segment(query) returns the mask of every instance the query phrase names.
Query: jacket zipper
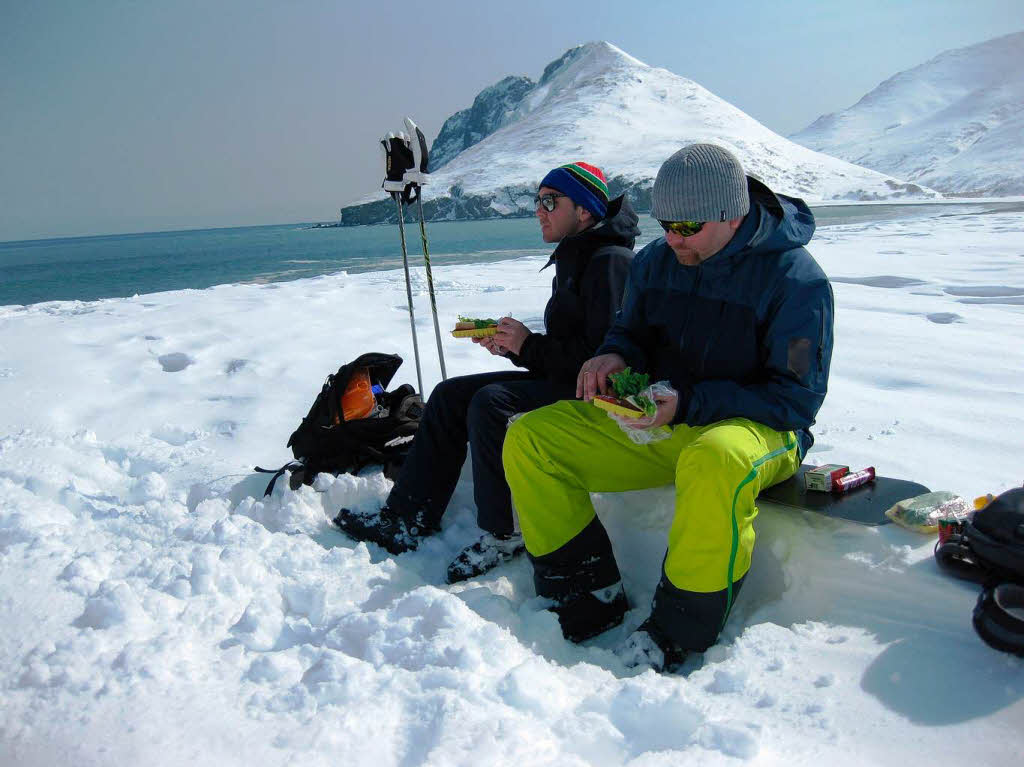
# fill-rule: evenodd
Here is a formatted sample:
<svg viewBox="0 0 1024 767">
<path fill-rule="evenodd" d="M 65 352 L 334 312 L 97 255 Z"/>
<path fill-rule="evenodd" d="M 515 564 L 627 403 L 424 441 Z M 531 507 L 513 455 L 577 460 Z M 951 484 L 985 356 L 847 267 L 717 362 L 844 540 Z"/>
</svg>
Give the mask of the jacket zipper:
<svg viewBox="0 0 1024 767">
<path fill-rule="evenodd" d="M 699 263 L 696 268 L 696 273 L 688 296 L 691 300 L 688 303 L 685 321 L 680 333 L 677 343 L 678 350 L 682 355 L 684 343 L 694 312 L 692 299 L 697 295 L 702 277 L 703 264 Z"/>
<path fill-rule="evenodd" d="M 825 311 L 823 306 L 819 313 L 819 341 L 817 351 L 817 358 L 819 369 L 820 370 L 823 363 L 823 359 L 825 335 Z M 829 291 L 831 296 L 832 292 L 831 285 L 829 285 Z"/>
</svg>

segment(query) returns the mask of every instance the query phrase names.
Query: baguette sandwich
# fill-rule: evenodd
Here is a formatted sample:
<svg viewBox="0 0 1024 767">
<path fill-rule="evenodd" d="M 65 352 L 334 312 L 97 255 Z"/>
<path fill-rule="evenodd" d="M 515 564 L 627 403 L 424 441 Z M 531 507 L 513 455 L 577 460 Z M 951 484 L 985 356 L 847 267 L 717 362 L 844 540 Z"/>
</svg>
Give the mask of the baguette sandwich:
<svg viewBox="0 0 1024 767">
<path fill-rule="evenodd" d="M 452 334 L 455 338 L 468 337 L 480 338 L 495 335 L 497 328 L 497 320 L 488 318 L 486 319 L 468 318 L 460 315 Z"/>
</svg>

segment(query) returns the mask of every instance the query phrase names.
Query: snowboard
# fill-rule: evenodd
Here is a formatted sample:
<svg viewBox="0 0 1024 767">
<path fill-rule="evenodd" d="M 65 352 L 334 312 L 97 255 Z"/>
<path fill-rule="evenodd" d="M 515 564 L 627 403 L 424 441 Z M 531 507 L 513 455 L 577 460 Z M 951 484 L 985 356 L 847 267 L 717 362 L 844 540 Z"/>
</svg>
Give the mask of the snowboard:
<svg viewBox="0 0 1024 767">
<path fill-rule="evenodd" d="M 872 482 L 853 489 L 843 494 L 806 490 L 803 475 L 813 465 L 803 464 L 794 476 L 761 492 L 757 501 L 814 512 L 826 516 L 872 526 L 887 524 L 892 520 L 885 516 L 885 511 L 898 502 L 931 491 L 923 485 L 906 480 L 879 476 Z"/>
</svg>

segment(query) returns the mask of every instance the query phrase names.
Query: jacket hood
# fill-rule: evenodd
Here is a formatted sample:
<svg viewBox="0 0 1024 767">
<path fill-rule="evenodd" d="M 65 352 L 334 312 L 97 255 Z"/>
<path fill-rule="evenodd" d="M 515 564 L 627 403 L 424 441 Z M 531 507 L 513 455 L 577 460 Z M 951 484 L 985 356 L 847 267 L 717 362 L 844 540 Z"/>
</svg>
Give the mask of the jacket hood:
<svg viewBox="0 0 1024 767">
<path fill-rule="evenodd" d="M 596 248 L 608 245 L 615 245 L 633 249 L 636 239 L 641 233 L 638 224 L 638 217 L 625 195 L 616 198 L 609 202 L 606 216 L 597 224 L 576 235 L 569 236 L 560 241 L 548 261 L 542 269 L 550 265 L 559 257 L 582 251 L 592 252 Z"/>
<path fill-rule="evenodd" d="M 780 252 L 804 246 L 811 240 L 816 227 L 813 214 L 803 200 L 775 193 L 762 182 L 748 176 L 748 189 L 750 196 L 751 208 L 734 237 L 721 253 L 728 256 L 743 251 Z"/>
</svg>

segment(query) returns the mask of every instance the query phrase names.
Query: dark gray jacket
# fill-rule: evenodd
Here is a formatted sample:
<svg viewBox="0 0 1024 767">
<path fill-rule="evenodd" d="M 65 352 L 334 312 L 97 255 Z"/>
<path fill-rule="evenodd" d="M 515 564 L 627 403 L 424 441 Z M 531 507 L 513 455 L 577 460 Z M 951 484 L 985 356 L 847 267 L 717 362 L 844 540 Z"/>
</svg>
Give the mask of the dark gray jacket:
<svg viewBox="0 0 1024 767">
<path fill-rule="evenodd" d="M 545 333 L 533 333 L 525 339 L 519 355 L 509 355 L 513 363 L 541 377 L 563 385 L 575 383 L 580 368 L 585 361 L 594 355 L 619 310 L 633 257 L 633 246 L 640 231 L 637 225 L 638 217 L 624 197 L 619 197 L 609 203 L 607 216 L 600 223 L 576 235 L 565 238 L 559 243 L 545 267 L 555 264 L 552 292 L 544 313 Z"/>
</svg>

